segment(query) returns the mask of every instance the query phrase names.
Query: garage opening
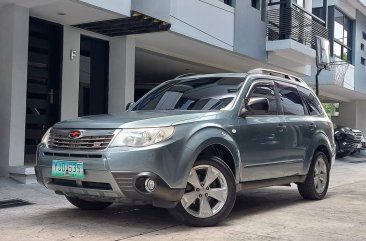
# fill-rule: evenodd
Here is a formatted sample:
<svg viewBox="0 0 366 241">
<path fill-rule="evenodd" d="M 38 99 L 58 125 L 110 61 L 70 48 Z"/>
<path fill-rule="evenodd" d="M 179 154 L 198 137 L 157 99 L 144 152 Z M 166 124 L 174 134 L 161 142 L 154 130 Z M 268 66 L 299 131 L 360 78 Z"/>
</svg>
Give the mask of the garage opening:
<svg viewBox="0 0 366 241">
<path fill-rule="evenodd" d="M 153 88 L 167 80 L 172 79 L 180 75 L 189 73 L 200 74 L 218 73 L 227 72 L 227 71 L 221 69 L 203 65 L 204 64 L 199 64 L 189 61 L 166 55 L 165 55 L 140 48 L 136 48 L 135 77 L 135 101 L 136 101 Z"/>
</svg>

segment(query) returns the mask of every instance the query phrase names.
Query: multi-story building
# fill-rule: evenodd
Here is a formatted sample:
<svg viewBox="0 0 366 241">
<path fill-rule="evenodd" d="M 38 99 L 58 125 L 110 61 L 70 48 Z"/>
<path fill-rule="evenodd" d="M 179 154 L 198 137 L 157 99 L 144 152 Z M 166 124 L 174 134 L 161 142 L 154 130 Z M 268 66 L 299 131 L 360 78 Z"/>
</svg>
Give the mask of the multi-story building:
<svg viewBox="0 0 366 241">
<path fill-rule="evenodd" d="M 358 0 L 340 1 L 329 1 L 328 11 L 324 11 L 323 4 L 327 4 L 327 0 L 224 0 L 26 0 L 0 0 L 0 134 L 0 176 L 10 176 L 22 182 L 34 182 L 34 164 L 36 147 L 45 131 L 57 121 L 84 115 L 121 112 L 127 103 L 136 99 L 161 82 L 185 73 L 243 72 L 260 67 L 275 69 L 306 77 L 310 81 L 314 80 L 315 51 L 314 35 L 320 35 L 331 40 L 333 54 L 350 62 L 346 80 L 341 83 L 335 82 L 332 77 L 325 78 L 326 71 L 320 75 L 321 93 L 327 101 L 341 102 L 339 122 L 366 130 L 366 125 L 360 122 L 365 112 L 359 115 L 359 110 L 366 107 L 366 86 L 363 82 L 365 62 L 366 3 Z M 325 22 L 327 14 L 329 21 Z"/>
<path fill-rule="evenodd" d="M 365 61 L 366 57 L 366 52 L 365 48 L 366 42 L 366 0 L 333 0 L 328 2 L 328 28 L 330 44 L 330 50 L 333 57 L 333 61 L 343 61 L 342 65 L 334 65 L 330 71 L 324 71 L 319 75 L 320 91 L 323 100 L 328 102 L 339 103 L 339 115 L 332 118 L 333 122 L 337 124 L 359 129 L 366 134 L 366 65 Z M 313 13 L 322 18 L 322 0 L 313 0 Z M 313 77 L 315 71 L 313 69 Z M 306 78 L 309 80 L 314 78 Z"/>
</svg>

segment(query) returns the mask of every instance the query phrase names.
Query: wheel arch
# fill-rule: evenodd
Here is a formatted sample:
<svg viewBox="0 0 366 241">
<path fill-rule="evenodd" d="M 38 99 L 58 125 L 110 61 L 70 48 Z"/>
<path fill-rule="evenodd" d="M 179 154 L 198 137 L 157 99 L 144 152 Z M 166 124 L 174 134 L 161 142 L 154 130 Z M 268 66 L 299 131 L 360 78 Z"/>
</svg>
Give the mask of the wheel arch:
<svg viewBox="0 0 366 241">
<path fill-rule="evenodd" d="M 191 151 L 183 157 L 183 162 L 187 164 L 185 166 L 190 168 L 185 168 L 186 171 L 185 176 L 185 180 L 187 180 L 190 170 L 194 164 L 197 159 L 201 156 L 206 155 L 213 155 L 220 157 L 230 168 L 233 172 L 235 179 L 236 183 L 239 183 L 240 179 L 240 170 L 241 166 L 240 157 L 240 153 L 237 145 L 233 138 L 225 129 L 217 127 L 207 127 L 194 133 L 189 139 L 186 146 Z"/>
<path fill-rule="evenodd" d="M 314 138 L 312 142 L 313 144 L 310 152 L 308 152 L 305 164 L 306 173 L 308 172 L 314 156 L 317 152 L 322 151 L 326 156 L 329 162 L 330 168 L 333 164 L 335 159 L 335 147 L 332 147 L 330 142 L 327 137 L 324 133 L 318 133 Z"/>
</svg>

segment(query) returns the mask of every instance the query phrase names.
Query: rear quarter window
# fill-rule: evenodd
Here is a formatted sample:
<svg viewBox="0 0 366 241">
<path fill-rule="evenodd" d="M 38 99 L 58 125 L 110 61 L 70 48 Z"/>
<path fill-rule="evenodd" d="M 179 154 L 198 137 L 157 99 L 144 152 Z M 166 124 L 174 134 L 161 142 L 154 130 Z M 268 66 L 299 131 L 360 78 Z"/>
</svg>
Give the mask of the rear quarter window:
<svg viewBox="0 0 366 241">
<path fill-rule="evenodd" d="M 313 116 L 322 115 L 323 113 L 322 107 L 321 104 L 318 99 L 314 94 L 312 91 L 303 87 L 298 87 L 299 92 L 301 95 L 304 101 L 305 105 L 308 110 L 309 115 Z"/>
</svg>

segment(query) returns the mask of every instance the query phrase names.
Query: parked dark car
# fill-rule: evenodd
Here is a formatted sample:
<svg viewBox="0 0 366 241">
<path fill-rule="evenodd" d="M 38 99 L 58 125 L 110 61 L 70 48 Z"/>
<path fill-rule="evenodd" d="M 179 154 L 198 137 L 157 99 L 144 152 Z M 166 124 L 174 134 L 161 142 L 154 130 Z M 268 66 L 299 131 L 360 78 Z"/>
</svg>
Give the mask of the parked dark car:
<svg viewBox="0 0 366 241">
<path fill-rule="evenodd" d="M 361 145 L 361 140 L 362 134 L 360 135 L 358 134 L 362 132 L 355 131 L 348 127 L 342 126 L 337 126 L 335 129 L 334 137 L 336 146 L 337 156 L 338 157 L 342 158 L 360 149 L 361 149 L 362 143 Z"/>
</svg>

